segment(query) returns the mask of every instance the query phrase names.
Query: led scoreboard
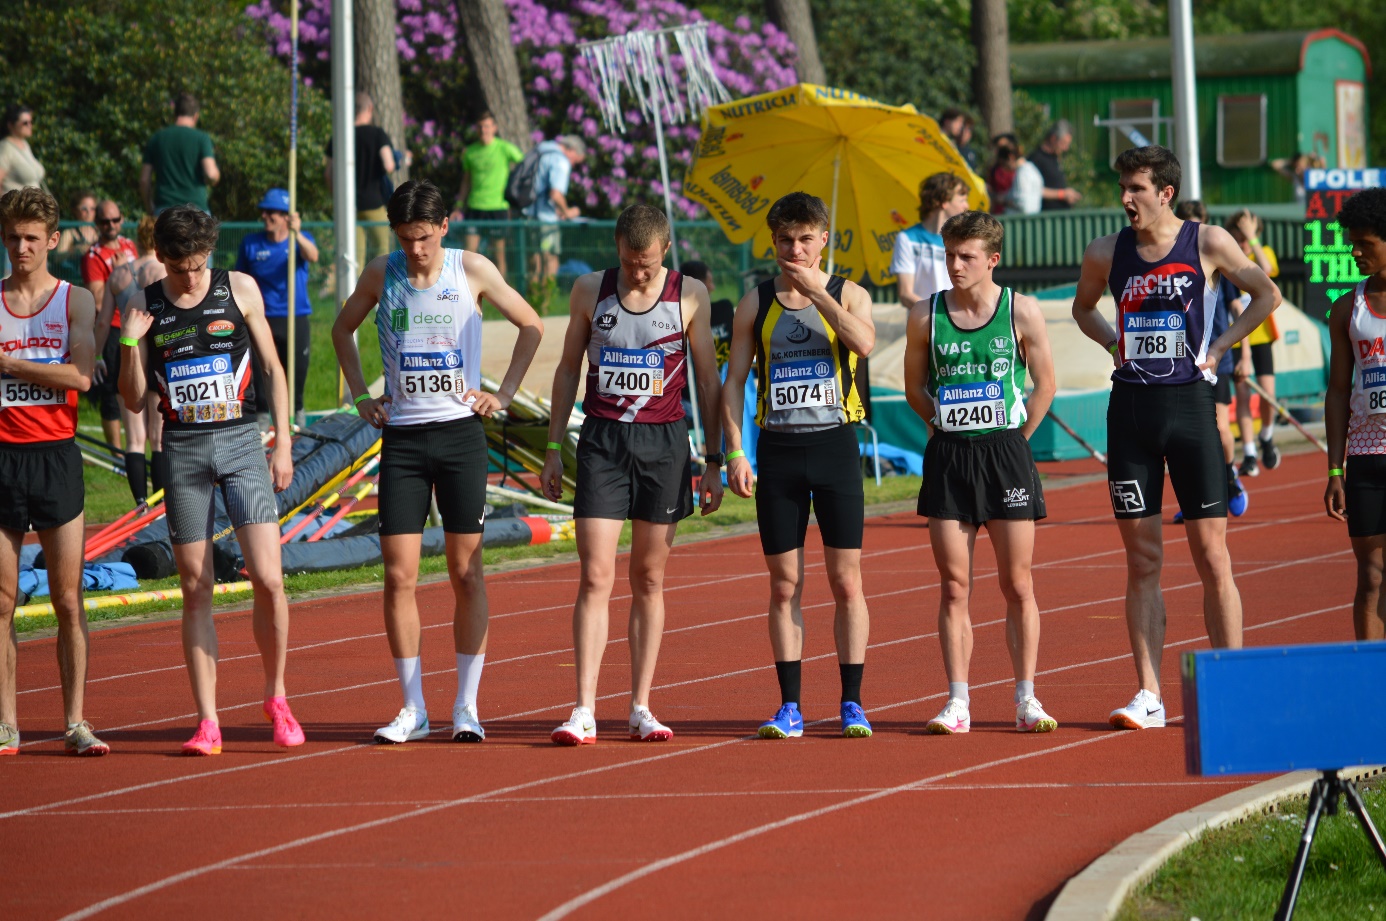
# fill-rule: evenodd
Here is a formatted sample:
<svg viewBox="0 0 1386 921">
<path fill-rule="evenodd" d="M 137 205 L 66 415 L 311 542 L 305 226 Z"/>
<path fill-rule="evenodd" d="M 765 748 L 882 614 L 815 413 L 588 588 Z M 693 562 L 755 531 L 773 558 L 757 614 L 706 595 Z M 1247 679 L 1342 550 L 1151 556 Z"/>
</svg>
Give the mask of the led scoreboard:
<svg viewBox="0 0 1386 921">
<path fill-rule="evenodd" d="M 1386 172 L 1379 169 L 1310 169 L 1305 172 L 1306 206 L 1303 256 L 1307 271 L 1303 309 L 1310 316 L 1325 319 L 1332 303 L 1343 294 L 1349 292 L 1362 277 L 1357 271 L 1351 252 L 1351 244 L 1335 219 L 1343 203 L 1357 191 L 1382 185 Z"/>
</svg>

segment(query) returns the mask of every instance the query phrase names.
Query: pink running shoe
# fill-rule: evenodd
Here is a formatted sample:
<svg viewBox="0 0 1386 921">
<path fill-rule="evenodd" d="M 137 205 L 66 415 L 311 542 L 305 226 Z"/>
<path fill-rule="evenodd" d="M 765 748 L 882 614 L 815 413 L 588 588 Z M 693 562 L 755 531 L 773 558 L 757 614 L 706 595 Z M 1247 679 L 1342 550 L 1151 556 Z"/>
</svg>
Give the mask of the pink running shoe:
<svg viewBox="0 0 1386 921">
<path fill-rule="evenodd" d="M 286 698 L 282 696 L 266 699 L 263 708 L 264 715 L 273 725 L 273 739 L 275 744 L 282 747 L 291 747 L 304 744 L 305 736 L 300 725 L 292 714 Z"/>
<path fill-rule="evenodd" d="M 182 745 L 182 752 L 186 755 L 208 756 L 213 755 L 219 755 L 222 751 L 222 739 L 218 723 L 211 720 L 202 720 L 194 736 L 187 742 Z"/>
</svg>

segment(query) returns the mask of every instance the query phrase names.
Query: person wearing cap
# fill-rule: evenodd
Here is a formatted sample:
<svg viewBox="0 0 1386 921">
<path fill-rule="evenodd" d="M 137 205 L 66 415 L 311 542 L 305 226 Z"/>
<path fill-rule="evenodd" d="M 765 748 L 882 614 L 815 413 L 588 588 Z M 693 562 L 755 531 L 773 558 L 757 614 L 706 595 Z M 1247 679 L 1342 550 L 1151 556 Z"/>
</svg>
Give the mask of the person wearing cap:
<svg viewBox="0 0 1386 921">
<path fill-rule="evenodd" d="M 581 137 L 574 135 L 563 135 L 552 141 L 541 142 L 536 148 L 540 156 L 539 169 L 535 187 L 536 200 L 524 210 L 525 216 L 549 226 L 541 228 L 534 270 L 541 283 L 557 275 L 561 251 L 561 236 L 558 221 L 576 219 L 581 212 L 578 208 L 569 204 L 567 197 L 572 168 L 584 161 L 587 152 L 585 143 Z"/>
<path fill-rule="evenodd" d="M 319 251 L 313 236 L 302 229 L 298 212 L 291 213 L 288 192 L 281 188 L 271 188 L 259 204 L 264 231 L 249 234 L 242 239 L 234 270 L 250 275 L 257 283 L 264 301 L 266 318 L 272 332 L 281 367 L 289 369 L 288 340 L 288 273 L 289 239 L 291 234 L 296 242 L 294 399 L 295 423 L 301 426 L 305 423 L 303 406 L 304 390 L 309 363 L 311 333 L 309 320 L 312 311 L 308 295 L 308 264 L 318 262 Z M 267 422 L 270 414 L 269 388 L 262 385 L 260 364 L 257 360 L 254 364 L 258 416 Z"/>
</svg>

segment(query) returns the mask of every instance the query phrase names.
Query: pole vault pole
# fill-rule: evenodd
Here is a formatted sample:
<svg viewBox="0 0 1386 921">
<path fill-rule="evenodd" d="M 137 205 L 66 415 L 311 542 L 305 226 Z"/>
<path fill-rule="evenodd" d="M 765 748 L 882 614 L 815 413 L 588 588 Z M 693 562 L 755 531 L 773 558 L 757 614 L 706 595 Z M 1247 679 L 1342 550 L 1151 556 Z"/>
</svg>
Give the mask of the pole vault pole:
<svg viewBox="0 0 1386 921">
<path fill-rule="evenodd" d="M 288 412 L 291 429 L 295 418 L 296 392 L 296 280 L 297 232 L 291 225 L 289 229 L 287 261 L 287 366 L 285 370 L 288 399 Z M 298 104 L 298 81 L 299 0 L 291 0 L 291 82 L 290 133 L 288 167 L 288 189 L 290 220 L 297 211 L 296 191 L 297 126 Z"/>
</svg>

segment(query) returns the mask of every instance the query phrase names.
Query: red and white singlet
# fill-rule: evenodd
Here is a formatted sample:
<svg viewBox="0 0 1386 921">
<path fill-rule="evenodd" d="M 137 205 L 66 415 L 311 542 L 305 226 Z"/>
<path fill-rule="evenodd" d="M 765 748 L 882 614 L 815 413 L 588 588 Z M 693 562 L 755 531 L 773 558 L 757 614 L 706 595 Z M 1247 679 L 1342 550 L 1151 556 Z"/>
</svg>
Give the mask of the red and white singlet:
<svg viewBox="0 0 1386 921">
<path fill-rule="evenodd" d="M 77 412 L 76 391 L 48 388 L 10 375 L 1 375 L 0 380 L 0 443 L 24 444 L 72 439 L 75 435 Z M 12 312 L 4 292 L 4 283 L 0 281 L 0 348 L 8 357 L 46 364 L 64 364 L 70 361 L 68 301 L 71 285 L 61 280 L 46 304 L 31 317 L 19 317 Z"/>
</svg>

